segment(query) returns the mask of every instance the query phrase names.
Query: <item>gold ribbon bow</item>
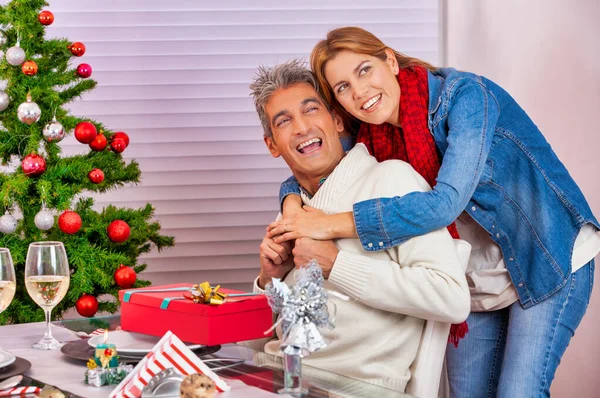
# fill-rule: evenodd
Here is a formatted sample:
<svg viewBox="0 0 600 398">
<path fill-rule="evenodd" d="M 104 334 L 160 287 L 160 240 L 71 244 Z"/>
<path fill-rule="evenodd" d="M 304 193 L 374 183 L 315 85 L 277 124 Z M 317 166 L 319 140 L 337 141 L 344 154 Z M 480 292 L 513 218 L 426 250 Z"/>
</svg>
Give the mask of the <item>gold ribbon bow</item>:
<svg viewBox="0 0 600 398">
<path fill-rule="evenodd" d="M 213 288 L 211 287 L 209 282 L 204 282 L 193 286 L 190 290 L 190 294 L 194 303 L 200 303 L 214 305 L 220 305 L 224 303 L 228 294 L 219 292 L 220 284 Z"/>
</svg>

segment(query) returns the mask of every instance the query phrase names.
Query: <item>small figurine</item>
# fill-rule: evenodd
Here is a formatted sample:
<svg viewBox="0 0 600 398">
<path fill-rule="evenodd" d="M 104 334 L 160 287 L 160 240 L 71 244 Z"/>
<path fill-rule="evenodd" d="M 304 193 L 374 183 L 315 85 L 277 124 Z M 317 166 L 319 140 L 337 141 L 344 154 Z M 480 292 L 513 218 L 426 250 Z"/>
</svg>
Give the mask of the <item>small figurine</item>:
<svg viewBox="0 0 600 398">
<path fill-rule="evenodd" d="M 215 383 L 208 376 L 201 374 L 195 373 L 185 377 L 181 384 L 180 391 L 180 398 L 213 398 L 216 391 Z"/>
</svg>

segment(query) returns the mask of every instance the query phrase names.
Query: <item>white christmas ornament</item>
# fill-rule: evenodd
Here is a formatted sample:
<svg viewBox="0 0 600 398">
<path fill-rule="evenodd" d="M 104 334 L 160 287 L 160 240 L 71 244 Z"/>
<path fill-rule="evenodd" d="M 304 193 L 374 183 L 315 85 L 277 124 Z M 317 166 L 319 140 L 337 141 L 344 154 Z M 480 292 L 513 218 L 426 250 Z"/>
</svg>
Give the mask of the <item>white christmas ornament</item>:
<svg viewBox="0 0 600 398">
<path fill-rule="evenodd" d="M 24 51 L 20 46 L 19 42 L 17 42 L 17 44 L 13 47 L 9 48 L 6 52 L 6 59 L 9 64 L 13 66 L 17 66 L 22 64 L 25 60 L 26 55 Z"/>
<path fill-rule="evenodd" d="M 0 111 L 2 111 L 6 109 L 9 105 L 10 104 L 10 100 L 8 94 L 4 91 L 0 90 Z"/>
<path fill-rule="evenodd" d="M 52 228 L 54 224 L 54 217 L 52 213 L 46 208 L 42 208 L 36 215 L 34 219 L 34 222 L 37 228 L 41 230 L 48 230 Z"/>
<path fill-rule="evenodd" d="M 50 142 L 60 142 L 64 138 L 65 134 L 62 124 L 57 121 L 55 116 L 52 121 L 47 124 L 46 125 L 43 130 L 43 136 L 45 141 Z"/>
<path fill-rule="evenodd" d="M 10 213 L 9 215 L 8 211 L 1 217 L 0 218 L 0 232 L 7 234 L 13 233 L 16 229 L 17 225 L 17 221 Z"/>
<path fill-rule="evenodd" d="M 30 125 L 38 121 L 41 116 L 41 110 L 38 105 L 34 102 L 32 102 L 31 96 L 29 93 L 27 96 L 27 101 L 19 105 L 17 113 L 19 120 L 24 123 Z"/>
<path fill-rule="evenodd" d="M 6 34 L 4 30 L 0 29 L 0 47 L 2 47 L 7 44 L 8 39 Z"/>
</svg>

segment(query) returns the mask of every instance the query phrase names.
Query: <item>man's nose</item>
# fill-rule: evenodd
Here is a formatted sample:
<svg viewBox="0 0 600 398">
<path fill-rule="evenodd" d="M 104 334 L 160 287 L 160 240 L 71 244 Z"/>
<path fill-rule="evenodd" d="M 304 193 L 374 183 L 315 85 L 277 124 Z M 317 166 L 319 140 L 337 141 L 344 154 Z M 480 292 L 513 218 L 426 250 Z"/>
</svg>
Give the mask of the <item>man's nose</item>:
<svg viewBox="0 0 600 398">
<path fill-rule="evenodd" d="M 299 117 L 294 118 L 294 128 L 293 130 L 295 135 L 306 135 L 310 128 L 310 124 L 308 122 L 305 117 L 301 116 Z"/>
</svg>

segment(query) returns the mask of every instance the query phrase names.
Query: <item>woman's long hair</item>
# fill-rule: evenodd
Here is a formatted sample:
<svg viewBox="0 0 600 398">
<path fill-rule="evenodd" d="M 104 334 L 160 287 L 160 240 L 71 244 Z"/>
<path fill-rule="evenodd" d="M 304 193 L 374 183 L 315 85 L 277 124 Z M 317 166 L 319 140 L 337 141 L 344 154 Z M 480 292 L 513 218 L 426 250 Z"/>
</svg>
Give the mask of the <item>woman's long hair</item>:
<svg viewBox="0 0 600 398">
<path fill-rule="evenodd" d="M 332 30 L 328 33 L 326 39 L 321 41 L 313 48 L 310 59 L 311 67 L 317 78 L 324 99 L 331 104 L 332 109 L 336 111 L 343 119 L 347 130 L 353 134 L 357 132 L 360 121 L 346 111 L 336 99 L 332 89 L 325 77 L 325 68 L 328 62 L 334 58 L 337 54 L 343 51 L 350 51 L 356 53 L 369 55 L 378 58 L 384 62 L 387 58 L 386 49 L 393 50 L 400 69 L 415 66 L 421 66 L 433 71 L 437 69 L 434 66 L 420 59 L 407 56 L 385 45 L 381 40 L 371 33 L 359 27 L 343 27 Z"/>
</svg>

